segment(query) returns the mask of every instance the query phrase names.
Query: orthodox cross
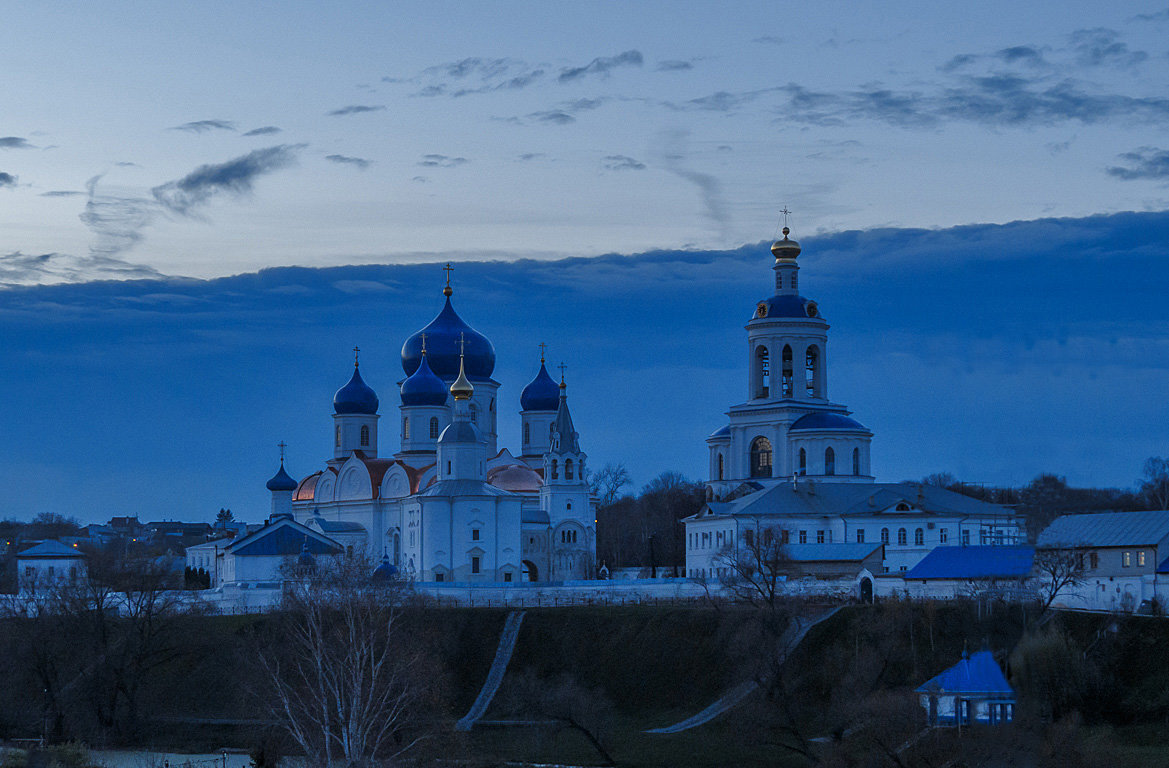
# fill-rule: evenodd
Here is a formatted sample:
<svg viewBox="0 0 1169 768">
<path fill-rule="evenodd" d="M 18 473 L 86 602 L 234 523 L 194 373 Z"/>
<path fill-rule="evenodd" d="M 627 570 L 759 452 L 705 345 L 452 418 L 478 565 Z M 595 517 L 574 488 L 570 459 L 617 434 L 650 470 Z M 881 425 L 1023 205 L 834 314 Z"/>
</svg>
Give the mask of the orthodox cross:
<svg viewBox="0 0 1169 768">
<path fill-rule="evenodd" d="M 446 281 L 446 285 L 449 286 L 450 284 L 450 273 L 454 269 L 451 263 L 449 262 L 444 265 L 443 270 L 445 274 Z"/>
<path fill-rule="evenodd" d="M 426 352 L 426 339 L 427 333 L 421 333 L 420 335 L 422 347 L 421 348 L 422 353 L 425 354 Z"/>
<path fill-rule="evenodd" d="M 786 227 L 788 224 L 788 217 L 791 212 L 787 209 L 786 204 L 785 207 L 779 211 L 784 217 L 784 226 Z"/>
<path fill-rule="evenodd" d="M 560 370 L 562 379 L 562 383 L 564 380 L 565 372 L 567 365 L 562 362 L 557 366 Z"/>
<path fill-rule="evenodd" d="M 463 357 L 465 350 L 465 333 L 461 332 L 459 341 L 460 345 L 460 356 Z"/>
<path fill-rule="evenodd" d="M 355 368 L 359 367 L 359 346 L 354 346 L 353 350 L 355 354 Z"/>
<path fill-rule="evenodd" d="M 280 460 L 282 465 L 285 457 L 285 449 L 287 446 L 282 440 L 278 445 L 280 452 Z"/>
<path fill-rule="evenodd" d="M 545 361 L 545 352 L 547 345 L 542 342 L 538 346 L 541 350 L 541 363 L 543 364 Z"/>
</svg>

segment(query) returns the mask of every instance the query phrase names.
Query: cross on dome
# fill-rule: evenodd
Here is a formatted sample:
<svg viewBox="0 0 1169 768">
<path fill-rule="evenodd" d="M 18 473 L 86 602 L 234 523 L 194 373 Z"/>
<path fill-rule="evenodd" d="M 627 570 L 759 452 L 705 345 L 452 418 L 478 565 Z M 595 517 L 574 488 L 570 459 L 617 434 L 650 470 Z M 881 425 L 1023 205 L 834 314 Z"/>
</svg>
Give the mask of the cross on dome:
<svg viewBox="0 0 1169 768">
<path fill-rule="evenodd" d="M 547 347 L 546 343 L 541 342 L 538 346 L 540 348 L 541 352 L 540 360 L 542 364 L 545 362 L 545 351 Z"/>
<path fill-rule="evenodd" d="M 355 368 L 359 367 L 359 351 L 360 351 L 359 347 L 355 345 L 353 349 L 355 356 Z"/>
<path fill-rule="evenodd" d="M 285 450 L 287 446 L 285 442 L 281 441 L 278 445 L 279 450 L 280 454 L 280 459 L 282 465 L 285 457 Z"/>
<path fill-rule="evenodd" d="M 448 297 L 452 295 L 452 289 L 450 283 L 450 274 L 454 268 L 450 262 L 447 262 L 443 268 L 445 274 L 446 282 L 443 290 L 443 294 Z"/>
</svg>

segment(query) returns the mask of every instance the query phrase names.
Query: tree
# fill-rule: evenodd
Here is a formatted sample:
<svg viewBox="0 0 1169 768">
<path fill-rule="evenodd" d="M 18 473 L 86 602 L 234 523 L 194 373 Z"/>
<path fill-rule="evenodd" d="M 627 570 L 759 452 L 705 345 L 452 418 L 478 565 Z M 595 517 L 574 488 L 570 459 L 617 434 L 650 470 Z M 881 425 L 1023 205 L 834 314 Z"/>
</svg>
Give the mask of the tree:
<svg viewBox="0 0 1169 768">
<path fill-rule="evenodd" d="M 1038 575 L 1037 591 L 1042 605 L 1041 614 L 1047 611 L 1063 589 L 1076 586 L 1083 583 L 1085 570 L 1084 553 L 1069 548 L 1049 547 L 1036 550 L 1033 569 Z"/>
<path fill-rule="evenodd" d="M 1161 457 L 1149 457 L 1144 464 L 1142 478 L 1139 482 L 1139 493 L 1151 509 L 1160 510 L 1169 509 L 1169 458 Z"/>
<path fill-rule="evenodd" d="M 602 759 L 604 765 L 611 766 L 616 764 L 609 747 L 614 720 L 613 706 L 600 689 L 586 687 L 570 674 L 563 674 L 551 679 L 539 677 L 531 667 L 517 677 L 504 699 L 503 707 L 519 717 L 527 719 L 537 718 L 550 719 L 562 728 L 576 732 L 584 738 Z"/>
<path fill-rule="evenodd" d="M 722 570 L 727 574 L 722 578 L 722 585 L 738 601 L 773 611 L 786 592 L 784 587 L 788 577 L 795 574 L 795 567 L 787 553 L 784 530 L 777 526 L 745 530 L 742 542 L 730 542 L 715 558 L 715 571 Z"/>
<path fill-rule="evenodd" d="M 592 493 L 597 496 L 601 505 L 606 506 L 610 505 L 619 498 L 622 489 L 627 486 L 632 485 L 632 480 L 624 463 L 607 463 L 603 468 L 595 473 L 590 479 L 590 485 Z"/>
<path fill-rule="evenodd" d="M 300 747 L 310 766 L 366 766 L 382 760 L 393 762 L 425 738 L 435 719 L 433 708 L 434 680 L 438 678 L 424 644 L 404 629 L 403 606 L 406 596 L 398 586 L 370 582 L 372 563 L 362 556 L 349 556 L 319 562 L 310 574 L 302 570 L 296 580 L 289 580 L 282 611 L 271 635 L 262 639 L 257 655 L 266 681 L 268 707 L 291 739 Z"/>
<path fill-rule="evenodd" d="M 217 514 L 215 522 L 217 526 L 222 527 L 229 523 L 234 522 L 234 516 L 231 509 L 221 508 Z"/>
</svg>

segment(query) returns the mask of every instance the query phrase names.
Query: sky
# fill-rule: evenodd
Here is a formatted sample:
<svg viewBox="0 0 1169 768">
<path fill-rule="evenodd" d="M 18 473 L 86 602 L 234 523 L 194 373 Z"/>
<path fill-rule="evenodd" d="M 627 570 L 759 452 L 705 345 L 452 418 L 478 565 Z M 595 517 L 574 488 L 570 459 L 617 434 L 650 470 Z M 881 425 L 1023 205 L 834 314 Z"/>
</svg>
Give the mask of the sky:
<svg viewBox="0 0 1169 768">
<path fill-rule="evenodd" d="M 530 380 L 538 342 L 569 367 L 577 426 L 593 462 L 626 461 L 640 484 L 667 468 L 702 476 L 706 437 L 745 388 L 742 325 L 770 283 L 767 248 L 784 218 L 804 245 L 802 286 L 832 323 L 830 393 L 875 432 L 873 470 L 884 480 L 950 471 L 967 480 L 1019 484 L 1047 470 L 1084 484 L 1132 486 L 1146 457 L 1164 450 L 1169 176 L 1169 9 L 1164 4 L 708 3 L 199 3 L 8 4 L 0 84 L 0 421 L 6 517 L 56 511 L 96 520 L 115 514 L 205 519 L 222 505 L 261 520 L 277 441 L 286 440 L 293 474 L 315 471 L 328 448 L 329 402 L 355 343 L 367 350 L 366 377 L 392 409 L 400 342 L 439 311 L 440 262 L 456 262 L 456 307 L 496 344 L 504 398 Z"/>
</svg>

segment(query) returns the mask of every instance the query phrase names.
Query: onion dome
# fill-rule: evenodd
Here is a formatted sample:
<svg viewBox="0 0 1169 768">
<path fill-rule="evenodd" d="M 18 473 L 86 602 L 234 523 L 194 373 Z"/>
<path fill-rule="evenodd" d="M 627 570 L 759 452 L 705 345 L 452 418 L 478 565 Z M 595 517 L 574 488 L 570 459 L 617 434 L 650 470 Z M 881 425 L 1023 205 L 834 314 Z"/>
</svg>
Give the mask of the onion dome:
<svg viewBox="0 0 1169 768">
<path fill-rule="evenodd" d="M 282 459 L 279 470 L 266 484 L 266 488 L 270 491 L 274 492 L 281 491 L 295 491 L 298 486 L 297 481 L 287 474 Z"/>
<path fill-rule="evenodd" d="M 376 415 L 379 404 L 377 395 L 363 380 L 355 363 L 354 372 L 349 382 L 336 392 L 333 403 L 336 414 L 353 414 Z"/>
<path fill-rule="evenodd" d="M 783 239 L 777 241 L 772 245 L 771 250 L 776 259 L 789 259 L 794 260 L 801 253 L 801 249 L 797 241 L 790 240 L 788 236 L 790 232 L 789 228 L 785 226 L 782 230 Z"/>
<path fill-rule="evenodd" d="M 403 345 L 401 353 L 402 367 L 407 376 L 413 374 L 421 364 L 423 343 L 427 349 L 428 362 L 434 374 L 445 380 L 453 379 L 459 371 L 460 339 L 465 340 L 464 353 L 466 375 L 473 380 L 489 379 L 493 373 L 495 362 L 495 351 L 489 340 L 462 320 L 455 311 L 448 295 L 443 309 L 431 323 L 408 338 Z"/>
<path fill-rule="evenodd" d="M 445 405 L 447 398 L 447 388 L 443 381 L 432 371 L 427 361 L 427 354 L 424 350 L 418 368 L 401 384 L 401 401 L 404 406 L 438 406 Z"/>
<path fill-rule="evenodd" d="M 371 575 L 371 581 L 378 583 L 384 583 L 392 580 L 397 575 L 398 569 L 391 564 L 387 554 L 383 554 L 383 557 L 379 563 L 374 569 Z"/>
<path fill-rule="evenodd" d="M 559 389 L 557 384 L 547 371 L 542 359 L 541 366 L 537 375 L 522 391 L 520 399 L 521 409 L 525 411 L 555 411 L 559 403 Z"/>
<path fill-rule="evenodd" d="M 779 294 L 760 300 L 757 304 L 753 319 L 792 318 L 813 318 L 822 319 L 816 302 L 801 296 L 792 294 Z"/>
<path fill-rule="evenodd" d="M 450 392 L 455 400 L 469 400 L 474 393 L 474 389 L 467 377 L 465 372 L 462 355 L 460 355 L 460 362 L 458 370 L 458 376 L 450 388 Z"/>
<path fill-rule="evenodd" d="M 298 554 L 297 563 L 298 568 L 304 571 L 311 571 L 315 569 L 315 559 L 309 551 L 308 538 L 306 535 L 300 554 Z"/>
<path fill-rule="evenodd" d="M 806 414 L 795 421 L 789 429 L 789 432 L 834 430 L 845 431 L 859 431 L 868 432 L 867 428 L 852 418 L 837 413 L 816 411 Z"/>
<path fill-rule="evenodd" d="M 541 476 L 529 467 L 517 464 L 513 464 L 493 470 L 487 474 L 487 482 L 500 489 L 515 492 L 538 492 L 543 484 Z"/>
</svg>

